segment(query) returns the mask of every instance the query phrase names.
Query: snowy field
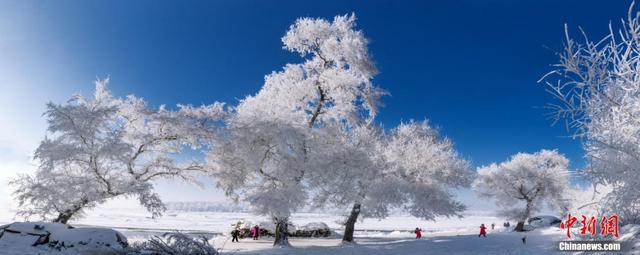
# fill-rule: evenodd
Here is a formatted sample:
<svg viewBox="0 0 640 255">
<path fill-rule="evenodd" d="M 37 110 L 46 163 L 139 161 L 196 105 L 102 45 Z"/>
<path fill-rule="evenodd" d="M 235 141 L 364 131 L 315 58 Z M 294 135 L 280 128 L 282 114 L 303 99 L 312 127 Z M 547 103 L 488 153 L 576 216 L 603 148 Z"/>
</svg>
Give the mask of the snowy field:
<svg viewBox="0 0 640 255">
<path fill-rule="evenodd" d="M 256 216 L 248 213 L 226 212 L 168 212 L 161 218 L 153 219 L 144 211 L 127 208 L 92 211 L 79 221 L 70 222 L 75 226 L 97 226 L 114 228 L 127 236 L 130 240 L 134 240 L 146 238 L 150 235 L 176 230 L 194 234 L 202 234 L 215 236 L 226 235 L 231 230 L 231 225 L 239 220 L 245 220 L 253 222 L 268 221 L 266 217 Z M 414 236 L 412 232 L 417 226 L 423 229 L 424 235 L 451 236 L 476 233 L 479 225 L 483 223 L 487 225 L 494 223 L 501 227 L 504 220 L 490 215 L 479 216 L 475 211 L 473 216 L 468 212 L 466 217 L 461 219 L 455 218 L 440 218 L 436 221 L 425 221 L 409 216 L 392 216 L 383 220 L 368 218 L 356 224 L 356 236 L 378 238 L 390 237 L 397 238 L 409 238 Z M 324 222 L 340 235 L 342 226 L 338 223 L 343 217 L 320 213 L 296 213 L 291 219 L 294 224 L 303 225 L 312 222 Z M 16 220 L 10 210 L 3 210 L 0 216 L 0 224 L 10 223 Z"/>
<path fill-rule="evenodd" d="M 558 252 L 554 245 L 554 237 L 562 235 L 557 230 L 528 233 L 527 245 L 522 245 L 520 234 L 509 233 L 489 230 L 488 238 L 480 238 L 474 234 L 464 234 L 452 236 L 440 236 L 439 233 L 434 233 L 416 241 L 411 234 L 395 233 L 378 237 L 370 236 L 358 237 L 358 245 L 341 246 L 339 239 L 292 239 L 293 248 L 271 248 L 271 244 L 268 240 L 259 242 L 251 241 L 242 242 L 238 244 L 225 243 L 217 240 L 216 244 L 224 244 L 224 250 L 241 254 L 304 254 L 308 255 L 323 254 L 550 254 L 554 253 L 567 254 Z"/>
<path fill-rule="evenodd" d="M 393 216 L 384 220 L 366 219 L 356 225 L 356 234 L 357 245 L 344 246 L 340 244 L 342 230 L 338 221 L 340 217 L 333 215 L 318 213 L 296 213 L 291 221 L 298 225 L 321 221 L 326 223 L 337 233 L 327 238 L 291 238 L 292 248 L 272 248 L 273 239 L 266 238 L 256 241 L 248 239 L 241 239 L 240 243 L 231 243 L 227 233 L 233 223 L 239 220 L 260 221 L 268 219 L 245 213 L 196 212 L 169 212 L 159 219 L 152 219 L 142 211 L 128 209 L 114 210 L 107 211 L 95 211 L 88 214 L 86 218 L 72 224 L 79 227 L 100 226 L 113 228 L 124 234 L 131 242 L 140 241 L 152 235 L 174 230 L 211 237 L 216 247 L 224 254 L 348 254 L 524 254 L 581 254 L 557 251 L 557 241 L 566 240 L 563 230 L 553 227 L 525 233 L 507 232 L 502 227 L 503 219 L 490 215 L 483 215 L 478 212 L 469 212 L 463 219 L 441 218 L 434 222 L 421 220 L 407 216 Z M 489 229 L 487 238 L 478 238 L 478 226 L 482 223 L 489 225 L 496 222 L 496 230 Z M 0 215 L 0 224 L 12 222 L 12 214 L 4 209 Z M 415 240 L 411 230 L 418 226 L 424 230 L 422 240 Z M 627 254 L 640 254 L 635 250 L 623 246 Z M 522 238 L 526 236 L 527 244 L 522 244 Z M 4 252 L 0 250 L 0 254 L 22 254 Z"/>
</svg>

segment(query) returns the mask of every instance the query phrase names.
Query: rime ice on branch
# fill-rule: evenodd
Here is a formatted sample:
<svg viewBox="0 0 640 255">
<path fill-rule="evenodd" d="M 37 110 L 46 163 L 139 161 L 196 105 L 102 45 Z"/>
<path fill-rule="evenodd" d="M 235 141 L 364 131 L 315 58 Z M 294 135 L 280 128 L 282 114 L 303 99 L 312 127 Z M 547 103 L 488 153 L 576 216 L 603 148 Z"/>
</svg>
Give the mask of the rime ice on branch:
<svg viewBox="0 0 640 255">
<path fill-rule="evenodd" d="M 551 94 L 557 99 L 557 103 L 550 104 L 556 120 L 565 120 L 568 128 L 573 129 L 575 138 L 582 138 L 588 164 L 583 172 L 596 185 L 608 185 L 612 190 L 603 200 L 600 206 L 606 212 L 619 214 L 625 223 L 640 223 L 640 158 L 640 39 L 640 14 L 633 11 L 633 3 L 629 9 L 627 19 L 623 21 L 619 31 L 615 31 L 611 24 L 609 34 L 600 40 L 592 41 L 583 34 L 585 40 L 581 43 L 571 38 L 566 27 L 566 42 L 564 51 L 560 53 L 560 62 L 555 65 L 556 69 L 544 77 Z"/>
<path fill-rule="evenodd" d="M 311 179 L 318 191 L 314 193 L 313 202 L 316 207 L 331 206 L 342 208 L 352 205 L 351 212 L 345 222 L 345 232 L 342 242 L 353 242 L 353 232 L 359 216 L 372 217 L 382 219 L 387 217 L 391 209 L 402 209 L 414 216 L 428 220 L 433 220 L 439 216 L 456 216 L 461 217 L 460 213 L 466 207 L 455 200 L 452 189 L 469 185 L 472 178 L 467 161 L 461 159 L 450 140 L 440 136 L 437 130 L 429 126 L 427 121 L 417 122 L 413 122 L 403 123 L 385 133 L 382 128 L 358 127 L 343 135 L 343 139 L 335 149 L 323 172 Z"/>
<path fill-rule="evenodd" d="M 290 214 L 304 205 L 315 187 L 310 187 L 309 178 L 317 172 L 326 171 L 323 167 L 336 147 L 336 143 L 327 143 L 334 132 L 340 132 L 371 120 L 376 114 L 378 98 L 384 93 L 372 84 L 371 80 L 376 71 L 367 51 L 367 40 L 360 31 L 354 30 L 356 17 L 352 16 L 338 16 L 331 22 L 321 19 L 302 18 L 297 20 L 282 39 L 285 49 L 301 54 L 304 62 L 297 64 L 287 64 L 282 71 L 274 72 L 265 77 L 265 83 L 259 92 L 242 100 L 227 123 L 227 136 L 211 149 L 208 159 L 219 186 L 231 197 L 249 202 L 257 213 L 273 217 L 277 225 L 275 245 L 288 245 L 286 227 Z"/>
<path fill-rule="evenodd" d="M 387 216 L 390 208 L 404 207 L 414 215 L 428 219 L 441 215 L 457 215 L 464 207 L 453 199 L 450 188 L 469 184 L 470 178 L 467 162 L 459 158 L 450 141 L 442 138 L 426 122 L 402 124 L 387 135 L 373 123 L 380 97 L 386 93 L 372 84 L 375 69 L 367 49 L 367 41 L 361 32 L 355 30 L 355 16 L 338 16 L 331 22 L 321 19 L 301 18 L 292 25 L 282 40 L 286 49 L 300 54 L 305 59 L 302 64 L 287 64 L 283 70 L 266 76 L 264 86 L 256 95 L 245 98 L 235 110 L 233 116 L 228 119 L 225 140 L 213 146 L 207 157 L 219 186 L 232 198 L 248 202 L 257 213 L 272 216 L 282 233 L 276 236 L 275 245 L 288 245 L 286 238 L 286 225 L 290 214 L 311 201 L 316 208 L 331 205 L 342 207 L 353 206 L 351 214 L 346 223 L 345 241 L 353 241 L 352 230 L 361 209 L 367 215 L 383 218 Z"/>
<path fill-rule="evenodd" d="M 570 187 L 568 180 L 569 175 L 568 168 L 569 161 L 562 155 L 555 151 L 542 150 L 533 154 L 521 153 L 512 156 L 510 160 L 497 164 L 492 164 L 478 169 L 478 176 L 473 185 L 476 192 L 482 197 L 493 199 L 502 210 L 502 214 L 507 217 L 519 221 L 515 231 L 524 231 L 524 223 L 532 214 L 542 209 L 545 204 L 550 208 L 565 212 L 568 205 L 567 191 Z"/>
<path fill-rule="evenodd" d="M 123 99 L 113 97 L 106 87 L 108 80 L 96 81 L 96 91 L 93 99 L 76 96 L 64 104 L 49 103 L 45 114 L 48 124 L 48 135 L 40 144 L 33 157 L 40 163 L 35 175 L 23 175 L 10 182 L 16 190 L 14 194 L 21 205 L 19 214 L 26 217 L 32 216 L 63 223 L 80 216 L 84 211 L 117 197 L 136 197 L 143 206 L 154 216 L 160 215 L 166 208 L 157 194 L 153 190 L 152 181 L 163 178 L 179 179 L 189 182 L 196 182 L 195 174 L 204 173 L 204 166 L 196 161 L 177 162 L 174 156 L 181 153 L 185 147 L 199 148 L 202 143 L 211 139 L 216 133 L 216 124 L 224 115 L 222 103 L 200 107 L 182 106 L 176 111 L 170 111 L 161 107 L 155 110 L 148 107 L 142 99 L 130 96 Z"/>
</svg>

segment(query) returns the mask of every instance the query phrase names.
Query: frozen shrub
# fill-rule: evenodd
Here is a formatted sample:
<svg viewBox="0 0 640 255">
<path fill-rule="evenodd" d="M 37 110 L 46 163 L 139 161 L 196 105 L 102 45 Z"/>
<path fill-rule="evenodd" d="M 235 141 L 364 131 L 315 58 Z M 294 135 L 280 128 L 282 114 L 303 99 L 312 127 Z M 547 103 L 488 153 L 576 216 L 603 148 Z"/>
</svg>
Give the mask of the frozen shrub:
<svg viewBox="0 0 640 255">
<path fill-rule="evenodd" d="M 134 245 L 134 252 L 129 253 L 130 255 L 137 254 L 170 255 L 219 255 L 218 251 L 210 244 L 208 239 L 204 236 L 196 237 L 192 237 L 183 233 L 177 232 L 172 232 L 166 233 L 160 236 L 153 236 L 147 241 Z"/>
</svg>

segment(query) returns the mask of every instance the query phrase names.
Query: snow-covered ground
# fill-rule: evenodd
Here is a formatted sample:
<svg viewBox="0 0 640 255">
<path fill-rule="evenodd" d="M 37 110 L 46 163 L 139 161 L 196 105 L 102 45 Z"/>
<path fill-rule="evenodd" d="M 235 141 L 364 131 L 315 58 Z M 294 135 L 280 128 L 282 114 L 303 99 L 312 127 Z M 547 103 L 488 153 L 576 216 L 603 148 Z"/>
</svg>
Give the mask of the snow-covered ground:
<svg viewBox="0 0 640 255">
<path fill-rule="evenodd" d="M 479 237 L 475 234 L 469 234 L 450 236 L 431 235 L 418 240 L 413 239 L 413 235 L 393 233 L 383 237 L 359 237 L 357 245 L 340 246 L 340 239 L 290 239 L 294 248 L 272 248 L 269 240 L 254 241 L 250 240 L 243 240 L 239 243 L 233 243 L 223 240 L 216 239 L 216 245 L 226 251 L 241 254 L 303 254 L 307 255 L 326 254 L 461 254 L 568 254 L 557 251 L 554 241 L 562 235 L 554 230 L 532 232 L 527 234 L 527 245 L 523 244 L 521 240 L 522 234 L 516 234 L 509 232 L 493 231 L 489 230 L 487 238 Z"/>
<path fill-rule="evenodd" d="M 90 212 L 84 219 L 70 223 L 75 226 L 103 226 L 113 228 L 121 232 L 132 242 L 144 240 L 151 235 L 174 230 L 178 230 L 196 235 L 205 235 L 211 237 L 215 245 L 224 254 L 303 254 L 307 255 L 320 254 L 428 254 L 574 254 L 557 251 L 557 241 L 566 240 L 565 231 L 554 227 L 547 228 L 525 233 L 506 232 L 502 226 L 504 219 L 479 212 L 468 212 L 463 219 L 451 218 L 439 218 L 435 222 L 422 220 L 407 216 L 393 216 L 384 220 L 368 219 L 357 223 L 355 235 L 358 245 L 340 246 L 341 225 L 337 222 L 342 217 L 320 213 L 297 213 L 292 218 L 293 223 L 299 225 L 320 221 L 326 223 L 337 233 L 327 238 L 291 238 L 292 248 L 272 248 L 272 239 L 264 238 L 259 240 L 241 239 L 240 243 L 231 243 L 227 234 L 232 224 L 239 220 L 260 221 L 268 219 L 246 213 L 192 212 L 169 212 L 161 218 L 153 219 L 143 211 L 126 209 L 108 211 L 102 210 Z M 496 223 L 495 231 L 489 228 L 487 238 L 477 237 L 478 227 L 481 223 L 488 225 Z M 0 210 L 0 225 L 14 221 L 13 216 L 9 210 Z M 422 240 L 415 240 L 412 230 L 420 226 L 424 231 Z M 639 254 L 636 249 L 626 251 L 630 254 Z M 522 238 L 526 236 L 527 244 L 522 244 Z"/>
<path fill-rule="evenodd" d="M 107 210 L 93 210 L 80 220 L 71 222 L 75 226 L 103 226 L 113 228 L 123 233 L 130 239 L 146 238 L 149 234 L 153 234 L 176 230 L 190 233 L 219 235 L 228 232 L 233 224 L 239 220 L 260 221 L 268 221 L 268 218 L 247 213 L 231 212 L 189 212 L 169 211 L 162 217 L 153 220 L 146 211 L 128 208 L 118 209 L 111 208 Z M 402 234 L 402 237 L 413 237 L 412 231 L 417 227 L 421 228 L 426 236 L 432 235 L 445 236 L 468 234 L 478 232 L 478 226 L 483 223 L 487 225 L 494 223 L 498 229 L 505 220 L 483 212 L 466 212 L 464 218 L 439 218 L 435 221 L 425 221 L 409 216 L 391 216 L 383 220 L 367 218 L 356 224 L 356 236 L 379 237 Z M 342 226 L 338 222 L 344 218 L 338 215 L 320 213 L 297 213 L 290 219 L 295 225 L 303 225 L 313 222 L 323 222 L 340 234 Z M 19 219 L 15 219 L 13 214 L 10 210 L 0 209 L 0 224 L 10 223 Z"/>
</svg>

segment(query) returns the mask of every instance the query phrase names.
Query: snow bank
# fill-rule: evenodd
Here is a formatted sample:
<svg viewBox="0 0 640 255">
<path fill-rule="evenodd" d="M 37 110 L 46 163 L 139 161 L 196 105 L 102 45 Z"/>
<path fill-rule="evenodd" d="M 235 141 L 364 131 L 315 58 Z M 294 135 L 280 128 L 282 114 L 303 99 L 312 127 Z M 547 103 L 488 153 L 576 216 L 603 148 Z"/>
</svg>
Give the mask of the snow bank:
<svg viewBox="0 0 640 255">
<path fill-rule="evenodd" d="M 42 253 L 81 254 L 93 254 L 97 255 L 118 254 L 122 254 L 128 246 L 127 239 L 119 232 L 111 229 L 103 228 L 75 228 L 69 225 L 56 223 L 32 222 L 16 222 L 4 226 L 0 226 L 0 250 L 9 254 L 38 254 Z"/>
</svg>

